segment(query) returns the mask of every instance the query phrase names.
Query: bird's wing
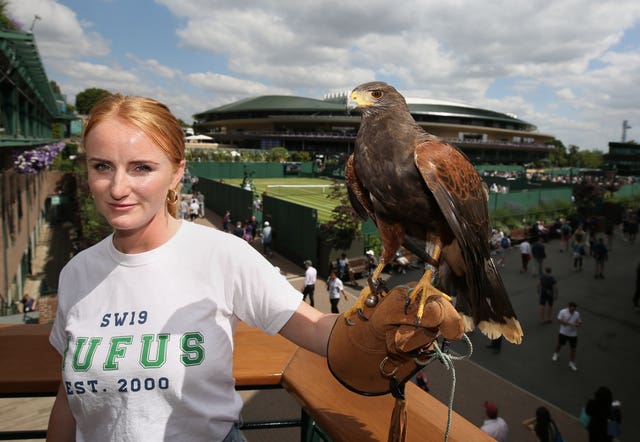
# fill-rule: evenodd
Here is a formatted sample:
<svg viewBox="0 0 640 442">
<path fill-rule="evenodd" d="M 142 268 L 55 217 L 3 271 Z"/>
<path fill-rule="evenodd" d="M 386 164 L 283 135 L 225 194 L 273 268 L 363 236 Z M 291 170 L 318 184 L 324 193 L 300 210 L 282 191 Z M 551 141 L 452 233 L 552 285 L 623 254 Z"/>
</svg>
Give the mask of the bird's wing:
<svg viewBox="0 0 640 442">
<path fill-rule="evenodd" d="M 353 154 L 351 154 L 348 159 L 345 168 L 345 180 L 351 205 L 359 216 L 365 221 L 369 215 L 375 222 L 374 210 L 367 190 L 362 184 L 356 173 L 354 165 L 355 158 Z"/>
<path fill-rule="evenodd" d="M 477 257 L 484 259 L 489 256 L 489 240 L 490 227 L 488 217 L 487 191 L 486 186 L 471 164 L 464 155 L 456 148 L 440 141 L 430 140 L 416 145 L 414 160 L 427 186 L 434 196 L 448 224 L 463 250 L 472 250 Z"/>
</svg>

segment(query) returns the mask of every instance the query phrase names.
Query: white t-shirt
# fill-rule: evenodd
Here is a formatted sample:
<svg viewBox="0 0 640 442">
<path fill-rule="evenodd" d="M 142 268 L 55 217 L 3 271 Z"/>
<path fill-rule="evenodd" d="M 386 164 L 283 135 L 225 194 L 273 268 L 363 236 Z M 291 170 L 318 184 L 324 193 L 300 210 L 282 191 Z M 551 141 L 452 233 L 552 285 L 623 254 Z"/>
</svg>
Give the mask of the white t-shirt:
<svg viewBox="0 0 640 442">
<path fill-rule="evenodd" d="M 499 442 L 508 442 L 508 427 L 504 419 L 499 416 L 495 419 L 486 419 L 480 429 L 494 438 Z"/>
<path fill-rule="evenodd" d="M 335 279 L 329 279 L 328 285 L 329 291 L 329 298 L 332 299 L 339 299 L 344 288 L 342 281 L 340 279 L 336 277 Z"/>
<path fill-rule="evenodd" d="M 61 272 L 59 287 L 59 306 L 50 341 L 63 357 L 63 378 L 70 406 L 76 420 L 76 441 L 218 441 L 223 439 L 239 416 L 243 401 L 235 391 L 232 372 L 233 333 L 239 319 L 272 335 L 280 330 L 300 304 L 302 296 L 263 257 L 244 241 L 234 236 L 192 223 L 183 222 L 177 233 L 165 244 L 149 252 L 129 255 L 117 251 L 112 244 L 112 236 L 75 256 Z"/>
<path fill-rule="evenodd" d="M 581 318 L 579 313 L 576 309 L 572 314 L 569 310 L 569 308 L 564 308 L 559 311 L 557 319 L 575 324 L 581 322 Z M 578 332 L 576 326 L 567 325 L 561 324 L 560 326 L 559 333 L 568 336 L 572 337 L 577 336 Z"/>
<path fill-rule="evenodd" d="M 531 255 L 531 247 L 529 242 L 525 240 L 520 245 L 520 250 L 521 254 Z"/>
<path fill-rule="evenodd" d="M 311 285 L 315 285 L 317 278 L 317 271 L 314 267 L 310 266 L 306 269 L 305 274 L 305 283 L 304 281 L 305 286 Z"/>
</svg>

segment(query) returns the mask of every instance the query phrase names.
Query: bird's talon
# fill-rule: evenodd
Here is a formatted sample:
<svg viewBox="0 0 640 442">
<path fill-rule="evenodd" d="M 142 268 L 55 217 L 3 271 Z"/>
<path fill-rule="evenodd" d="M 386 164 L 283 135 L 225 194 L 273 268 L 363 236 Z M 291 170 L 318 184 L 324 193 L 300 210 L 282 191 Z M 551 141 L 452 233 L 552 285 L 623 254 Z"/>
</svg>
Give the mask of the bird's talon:
<svg viewBox="0 0 640 442">
<path fill-rule="evenodd" d="M 345 323 L 349 326 L 355 326 L 356 324 L 356 323 L 352 321 L 347 317 L 346 316 L 344 317 Z"/>
<path fill-rule="evenodd" d="M 368 319 L 364 314 L 362 309 L 360 308 L 358 308 L 357 311 L 358 316 L 361 320 L 366 321 L 368 321 Z"/>
</svg>

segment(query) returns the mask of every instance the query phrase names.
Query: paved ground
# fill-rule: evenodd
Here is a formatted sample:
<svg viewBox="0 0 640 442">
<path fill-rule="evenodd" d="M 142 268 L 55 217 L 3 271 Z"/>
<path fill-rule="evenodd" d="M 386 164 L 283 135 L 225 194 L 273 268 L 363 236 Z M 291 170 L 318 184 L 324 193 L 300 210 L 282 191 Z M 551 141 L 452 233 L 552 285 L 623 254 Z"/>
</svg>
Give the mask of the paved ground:
<svg viewBox="0 0 640 442">
<path fill-rule="evenodd" d="M 524 330 L 524 344 L 517 346 L 504 343 L 501 354 L 496 354 L 485 347 L 489 340 L 477 333 L 470 334 L 475 350 L 470 360 L 456 363 L 457 383 L 454 410 L 479 426 L 483 419 L 482 401 L 489 400 L 497 402 L 501 415 L 510 423 L 511 441 L 534 440 L 521 424 L 522 420 L 533 415 L 536 406 L 547 405 L 558 422 L 566 441 L 586 441 L 586 433 L 575 419 L 583 405 L 599 385 L 608 385 L 622 404 L 624 417 L 632 417 L 640 413 L 640 404 L 636 398 L 638 389 L 631 376 L 639 368 L 640 356 L 636 349 L 640 331 L 640 313 L 632 308 L 631 296 L 635 282 L 635 269 L 640 258 L 640 243 L 632 246 L 616 236 L 603 281 L 593 279 L 593 261 L 587 257 L 582 273 L 573 271 L 570 255 L 559 252 L 558 240 L 546 244 L 548 260 L 559 282 L 560 296 L 558 306 L 563 307 L 571 300 L 576 302 L 583 319 L 578 348 L 578 372 L 571 372 L 567 366 L 568 348 L 564 349 L 557 364 L 550 361 L 557 334 L 558 325 L 543 325 L 539 323 L 535 277 L 519 273 L 519 255 L 516 248 L 509 253 L 506 267 L 500 270 Z M 283 391 L 245 392 L 245 419 L 262 419 L 266 412 L 276 412 L 275 417 L 299 417 L 299 408 Z M 432 394 L 445 403 L 448 401 L 451 377 L 441 364 L 435 363 L 427 368 Z M 299 429 L 247 433 L 249 441 L 299 441 Z M 272 259 L 296 288 L 302 286 L 302 267 L 286 260 L 276 254 Z M 640 422 L 627 418 L 624 422 L 623 441 L 640 440 Z M 316 292 L 316 308 L 329 312 L 328 296 L 323 282 L 318 282 Z M 419 278 L 419 269 L 404 275 L 393 275 L 389 285 Z M 341 311 L 349 307 L 359 292 L 347 286 L 347 291 L 352 295 L 350 301 L 341 301 Z M 220 218 L 210 214 L 198 223 L 220 226 Z M 21 322 L 22 315 L 0 318 L 1 322 Z M 40 413 L 46 423 L 46 409 Z"/>
</svg>

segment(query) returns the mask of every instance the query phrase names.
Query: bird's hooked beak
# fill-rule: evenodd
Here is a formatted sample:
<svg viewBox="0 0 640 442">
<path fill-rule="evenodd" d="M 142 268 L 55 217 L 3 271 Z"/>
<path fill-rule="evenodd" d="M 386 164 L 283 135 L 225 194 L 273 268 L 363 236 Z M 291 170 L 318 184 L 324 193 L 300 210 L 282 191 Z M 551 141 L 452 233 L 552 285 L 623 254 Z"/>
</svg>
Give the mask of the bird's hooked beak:
<svg viewBox="0 0 640 442">
<path fill-rule="evenodd" d="M 350 113 L 355 110 L 371 105 L 371 101 L 367 99 L 367 95 L 356 89 L 349 94 L 346 106 L 347 113 Z"/>
</svg>

